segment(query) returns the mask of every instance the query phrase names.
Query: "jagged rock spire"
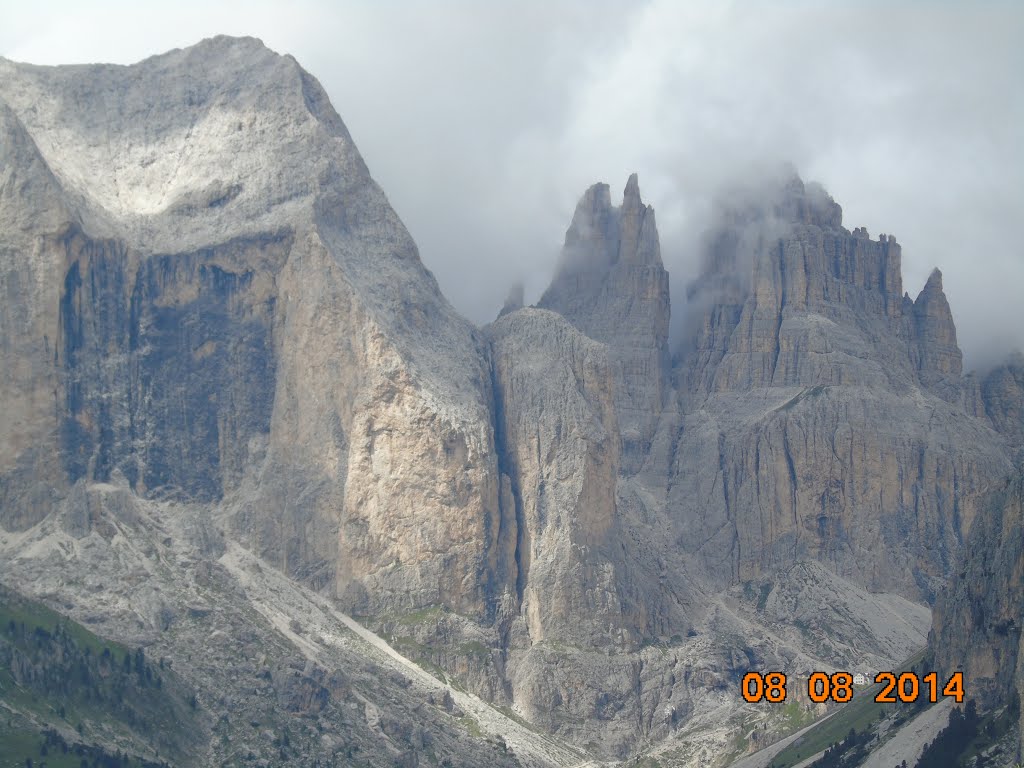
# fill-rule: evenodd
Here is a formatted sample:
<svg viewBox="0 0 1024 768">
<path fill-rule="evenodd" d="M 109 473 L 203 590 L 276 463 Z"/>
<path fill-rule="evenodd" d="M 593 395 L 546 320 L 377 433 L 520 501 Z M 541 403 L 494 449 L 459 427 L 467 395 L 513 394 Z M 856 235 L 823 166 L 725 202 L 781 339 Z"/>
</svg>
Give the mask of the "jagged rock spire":
<svg viewBox="0 0 1024 768">
<path fill-rule="evenodd" d="M 669 302 L 668 274 L 663 266 L 653 207 L 644 204 L 640 194 L 637 173 L 628 178 L 621 207 L 612 207 L 608 184 L 594 184 L 582 195 L 567 233 L 556 275 L 538 305 L 558 312 L 589 337 L 610 345 L 615 362 L 620 424 L 626 445 L 627 463 L 641 455 L 654 430 L 667 391 Z"/>
<path fill-rule="evenodd" d="M 956 330 L 950 306 L 943 290 L 942 272 L 936 267 L 931 274 L 913 305 L 912 313 L 917 349 L 916 364 L 923 383 L 927 386 L 936 384 L 945 378 L 959 378 L 962 374 L 962 353 L 958 346 Z"/>
<path fill-rule="evenodd" d="M 499 318 L 505 315 L 520 309 L 524 306 L 524 286 L 522 282 L 516 282 L 510 289 L 503 306 L 498 315 Z"/>
<path fill-rule="evenodd" d="M 722 206 L 721 218 L 706 240 L 703 273 L 688 292 L 695 315 L 688 324 L 685 379 L 697 397 L 716 391 L 744 391 L 766 386 L 811 386 L 874 381 L 878 372 L 857 362 L 877 346 L 871 338 L 891 332 L 905 339 L 915 337 L 904 300 L 901 272 L 901 247 L 890 234 L 872 241 L 863 227 L 850 232 L 842 227 L 842 208 L 816 183 L 805 184 L 795 175 L 786 182 L 732 193 Z M 893 360 L 885 366 L 909 369 L 910 350 L 905 341 L 891 349 Z M 877 326 L 870 334 L 849 334 L 843 329 L 857 326 L 856 317 L 862 327 Z M 842 349 L 850 357 L 836 358 L 831 349 Z"/>
</svg>

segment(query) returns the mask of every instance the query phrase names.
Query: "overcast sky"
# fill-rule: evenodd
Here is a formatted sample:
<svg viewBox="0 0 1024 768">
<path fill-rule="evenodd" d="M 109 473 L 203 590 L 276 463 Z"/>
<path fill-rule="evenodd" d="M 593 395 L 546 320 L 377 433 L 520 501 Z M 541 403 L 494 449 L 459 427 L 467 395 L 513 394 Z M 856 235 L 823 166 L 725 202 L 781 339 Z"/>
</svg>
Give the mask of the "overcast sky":
<svg viewBox="0 0 1024 768">
<path fill-rule="evenodd" d="M 0 56 L 35 63 L 130 62 L 219 33 L 257 36 L 277 52 L 292 54 L 323 83 L 372 171 L 419 244 L 421 256 L 455 306 L 476 323 L 493 319 L 511 283 L 522 279 L 533 302 L 547 283 L 577 198 L 594 181 L 608 181 L 618 199 L 629 172 L 639 171 L 642 196 L 656 208 L 666 264 L 673 276 L 674 303 L 682 302 L 681 287 L 693 275 L 694 245 L 716 188 L 744 175 L 792 161 L 805 180 L 819 180 L 844 208 L 844 225 L 894 234 L 903 246 L 905 288 L 915 297 L 933 266 L 941 266 L 969 365 L 982 366 L 1013 346 L 1024 347 L 1024 238 L 1016 234 L 1024 208 L 1024 3 L 880 2 L 546 2 L 184 2 L 0 2 Z"/>
</svg>

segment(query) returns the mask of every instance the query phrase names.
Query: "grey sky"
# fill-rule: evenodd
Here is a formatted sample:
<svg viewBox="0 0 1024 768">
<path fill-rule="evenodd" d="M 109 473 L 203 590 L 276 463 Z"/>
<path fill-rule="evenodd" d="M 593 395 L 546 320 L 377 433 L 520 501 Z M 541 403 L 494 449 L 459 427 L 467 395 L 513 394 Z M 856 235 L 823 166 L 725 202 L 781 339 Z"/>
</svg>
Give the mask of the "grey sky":
<svg viewBox="0 0 1024 768">
<path fill-rule="evenodd" d="M 0 6 L 0 56 L 43 64 L 103 61 L 127 63 L 219 33 L 254 35 L 279 52 L 292 54 L 323 83 L 370 167 L 418 242 L 424 260 L 454 304 L 476 323 L 492 319 L 512 281 L 525 280 L 528 300 L 535 300 L 547 281 L 578 196 L 598 179 L 621 191 L 630 172 L 639 171 L 642 195 L 655 206 L 676 304 L 693 269 L 694 243 L 719 185 L 790 160 L 806 180 L 819 180 L 844 208 L 845 225 L 894 234 L 903 246 L 905 289 L 916 296 L 932 267 L 941 266 L 969 365 L 983 365 L 1013 346 L 1024 347 L 1024 247 L 1015 230 L 1024 207 L 1024 3 L 734 2 L 442 2 L 142 3 L 2 2 Z"/>
</svg>

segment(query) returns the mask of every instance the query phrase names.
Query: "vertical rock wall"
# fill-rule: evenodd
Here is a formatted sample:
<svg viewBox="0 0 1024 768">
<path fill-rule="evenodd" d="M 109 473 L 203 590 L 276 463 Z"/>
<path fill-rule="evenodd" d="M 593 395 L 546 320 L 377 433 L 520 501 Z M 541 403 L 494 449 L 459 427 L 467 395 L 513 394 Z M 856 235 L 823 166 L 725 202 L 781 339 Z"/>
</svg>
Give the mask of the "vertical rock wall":
<svg viewBox="0 0 1024 768">
<path fill-rule="evenodd" d="M 1022 626 L 1024 622 L 1024 475 L 1017 473 L 1001 489 L 992 493 L 972 529 L 956 573 L 936 604 L 930 640 L 940 675 L 947 677 L 955 671 L 963 670 L 967 695 L 976 699 L 982 708 L 1004 705 L 1019 694 Z"/>
<path fill-rule="evenodd" d="M 841 227 L 841 209 L 821 190 L 792 178 L 773 192 L 725 209 L 720 227 L 709 235 L 705 272 L 690 290 L 690 304 L 700 309 L 678 369 L 685 420 L 676 451 L 669 505 L 677 518 L 679 545 L 698 554 L 718 580 L 745 580 L 770 568 L 805 558 L 822 560 L 838 573 L 873 590 L 896 590 L 909 597 L 929 600 L 949 573 L 981 495 L 1010 471 L 1004 444 L 985 422 L 960 407 L 960 354 L 950 311 L 936 271 L 915 303 L 902 293 L 899 244 L 890 235 L 873 242 L 862 228 L 851 233 Z"/>
<path fill-rule="evenodd" d="M 620 469 L 620 441 L 615 409 L 615 382 L 607 348 L 584 336 L 553 312 L 526 308 L 505 316 L 491 327 L 501 443 L 499 447 L 510 475 L 516 522 L 516 589 L 530 644 L 546 640 L 584 646 L 622 642 L 633 634 L 620 588 L 625 565 L 618 555 L 616 486 Z"/>
<path fill-rule="evenodd" d="M 668 334 L 670 311 L 668 275 L 663 266 L 653 208 L 641 201 L 637 176 L 633 174 L 628 180 L 621 207 L 612 207 L 607 184 L 593 185 L 580 200 L 568 231 L 556 275 L 537 306 L 556 311 L 590 338 L 607 344 L 615 372 L 616 391 L 615 406 L 623 441 L 624 467 L 635 472 L 647 453 L 669 393 Z"/>
</svg>

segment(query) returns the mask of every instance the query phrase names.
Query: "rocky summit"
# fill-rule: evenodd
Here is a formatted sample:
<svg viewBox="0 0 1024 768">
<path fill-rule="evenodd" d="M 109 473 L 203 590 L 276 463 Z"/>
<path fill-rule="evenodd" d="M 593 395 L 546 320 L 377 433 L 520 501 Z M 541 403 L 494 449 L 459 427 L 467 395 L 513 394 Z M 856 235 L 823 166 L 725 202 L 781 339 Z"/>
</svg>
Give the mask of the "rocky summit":
<svg viewBox="0 0 1024 768">
<path fill-rule="evenodd" d="M 815 670 L 890 671 L 919 654 L 945 677 L 962 668 L 969 694 L 1005 735 L 990 759 L 1018 759 L 1022 604 L 1019 478 L 1024 427 L 1024 369 L 1018 356 L 984 375 L 965 375 L 952 312 L 937 268 L 916 299 L 904 292 L 897 239 L 844 228 L 841 208 L 823 189 L 789 172 L 725 193 L 703 240 L 701 274 L 673 305 L 652 205 L 644 202 L 634 173 L 617 205 L 607 184 L 595 184 L 580 198 L 550 285 L 533 308 L 516 287 L 495 322 L 477 329 L 450 306 L 315 77 L 255 40 L 218 37 L 129 66 L 39 67 L 0 60 L 0 596 L 10 621 L 0 657 L 1 745 L 46 742 L 157 765 L 574 766 L 628 764 L 696 766 L 767 765 L 793 731 L 841 708 L 810 701 L 803 681 Z M 90 683 L 63 692 L 72 714 L 40 680 L 87 648 L 101 678 L 124 656 L 135 708 L 121 707 Z M 786 706 L 745 703 L 739 684 L 747 672 L 776 670 L 792 681 Z M 906 718 L 890 712 L 868 747 L 888 756 Z M 166 710 L 187 730 L 158 739 L 155 721 Z M 669 342 L 671 311 L 684 332 Z"/>
</svg>

